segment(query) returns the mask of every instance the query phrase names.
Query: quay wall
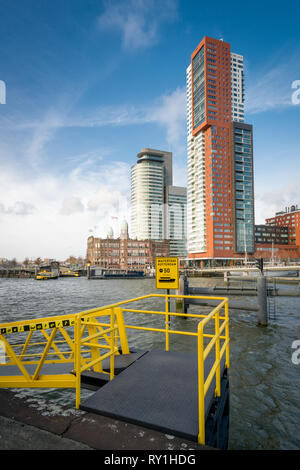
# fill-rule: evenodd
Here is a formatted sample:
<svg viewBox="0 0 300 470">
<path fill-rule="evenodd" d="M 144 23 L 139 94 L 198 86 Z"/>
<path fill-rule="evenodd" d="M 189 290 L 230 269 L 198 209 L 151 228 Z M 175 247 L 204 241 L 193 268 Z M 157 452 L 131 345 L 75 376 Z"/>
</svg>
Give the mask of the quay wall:
<svg viewBox="0 0 300 470">
<path fill-rule="evenodd" d="M 1 431 L 0 450 L 25 450 L 29 449 L 36 450 L 68 450 L 72 449 L 89 450 L 120 450 L 125 451 L 147 450 L 190 451 L 217 450 L 208 446 L 203 446 L 193 442 L 132 424 L 107 417 L 70 408 L 28 395 L 24 395 L 24 391 L 16 392 L 5 389 L 0 389 L 0 423 Z"/>
</svg>

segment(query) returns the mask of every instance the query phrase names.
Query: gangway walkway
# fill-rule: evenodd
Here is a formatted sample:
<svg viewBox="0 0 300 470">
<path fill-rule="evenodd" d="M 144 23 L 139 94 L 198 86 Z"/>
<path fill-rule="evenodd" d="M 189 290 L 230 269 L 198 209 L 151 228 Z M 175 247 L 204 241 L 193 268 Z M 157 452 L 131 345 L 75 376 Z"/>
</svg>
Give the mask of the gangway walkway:
<svg viewBox="0 0 300 470">
<path fill-rule="evenodd" d="M 185 438 L 221 448 L 226 448 L 228 439 L 229 391 L 228 371 L 229 365 L 229 318 L 227 298 L 215 297 L 153 294 L 74 314 L 4 324 L 0 324 L 0 387 L 25 388 L 49 387 L 74 388 L 76 392 L 76 407 Z M 181 313 L 169 311 L 171 300 L 184 298 L 219 300 L 219 304 L 209 313 Z M 128 344 L 135 330 L 164 334 L 166 350 L 136 350 Z M 177 335 L 186 335 L 196 340 L 195 353 L 171 351 L 171 338 Z M 80 397 L 81 387 L 90 388 L 96 392 L 82 403 Z M 143 301 L 146 305 L 149 300 L 158 302 L 157 310 L 142 310 L 139 305 Z M 146 326 L 145 319 L 148 315 L 156 316 L 158 326 Z M 187 318 L 194 321 L 174 321 Z M 192 332 L 191 325 L 196 327 Z"/>
<path fill-rule="evenodd" d="M 85 411 L 97 413 L 117 419 L 148 427 L 197 442 L 199 429 L 198 418 L 197 373 L 197 358 L 195 354 L 189 353 L 183 354 L 179 352 L 149 351 L 144 354 L 136 361 L 113 380 L 99 390 L 82 404 L 80 408 Z M 215 381 L 213 381 L 205 398 L 205 415 L 207 419 L 214 396 Z M 205 377 L 207 377 L 212 365 L 211 361 L 206 360 Z M 221 377 L 224 372 L 224 362 L 221 371 Z"/>
</svg>

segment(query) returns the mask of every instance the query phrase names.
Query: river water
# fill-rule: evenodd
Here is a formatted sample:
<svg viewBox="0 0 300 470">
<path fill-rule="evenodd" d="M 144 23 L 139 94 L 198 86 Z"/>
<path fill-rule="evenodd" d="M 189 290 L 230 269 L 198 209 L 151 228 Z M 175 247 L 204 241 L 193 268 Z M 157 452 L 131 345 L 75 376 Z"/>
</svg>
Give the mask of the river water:
<svg viewBox="0 0 300 470">
<path fill-rule="evenodd" d="M 229 449 L 300 449 L 300 409 L 299 405 L 300 393 L 300 366 L 292 362 L 292 343 L 296 340 L 300 340 L 300 297 L 277 297 L 275 301 L 275 312 L 267 328 L 257 327 L 256 322 L 256 314 L 248 311 L 230 310 L 230 430 Z M 61 279 L 39 283 L 33 279 L 0 279 L 0 323 L 77 312 L 156 292 L 154 279 L 132 280 L 95 280 L 89 281 L 85 278 Z M 16 392 L 28 397 L 41 397 L 59 404 L 74 407 L 75 394 L 73 390 L 57 390 L 42 389 Z M 165 348 L 163 336 L 136 331 L 129 338 L 130 346 L 145 349 Z M 196 351 L 194 338 L 174 334 L 175 339 L 171 343 L 171 350 Z M 176 318 L 175 322 L 184 322 L 186 329 L 195 331 L 196 319 L 183 320 Z M 203 286 L 203 280 L 195 278 L 190 280 L 190 286 Z M 235 297 L 236 301 L 253 302 L 254 298 Z M 206 307 L 193 306 L 190 311 L 209 311 Z M 146 308 L 155 307 L 149 300 Z M 91 392 L 83 391 L 83 399 Z M 145 317 L 139 317 L 139 321 L 145 322 Z M 155 326 L 156 317 L 150 323 Z"/>
</svg>

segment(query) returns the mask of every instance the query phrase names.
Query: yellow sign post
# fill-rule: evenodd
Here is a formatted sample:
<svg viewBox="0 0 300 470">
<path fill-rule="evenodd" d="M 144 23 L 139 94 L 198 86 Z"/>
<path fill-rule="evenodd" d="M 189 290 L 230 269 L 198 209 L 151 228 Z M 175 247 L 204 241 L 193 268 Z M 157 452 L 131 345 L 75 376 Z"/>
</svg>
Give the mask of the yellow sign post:
<svg viewBox="0 0 300 470">
<path fill-rule="evenodd" d="M 179 289 L 179 265 L 177 257 L 165 257 L 163 258 L 156 258 L 156 288 L 161 289 Z"/>
</svg>

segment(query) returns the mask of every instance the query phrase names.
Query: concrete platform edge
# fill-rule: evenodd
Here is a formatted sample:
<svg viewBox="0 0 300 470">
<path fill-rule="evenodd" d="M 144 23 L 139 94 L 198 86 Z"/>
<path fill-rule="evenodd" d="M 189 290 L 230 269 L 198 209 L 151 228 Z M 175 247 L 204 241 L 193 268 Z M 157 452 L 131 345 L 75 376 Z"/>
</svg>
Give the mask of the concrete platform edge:
<svg viewBox="0 0 300 470">
<path fill-rule="evenodd" d="M 0 450 L 24 450 L 28 449 L 45 450 L 97 450 L 131 451 L 143 450 L 188 451 L 217 450 L 207 446 L 202 446 L 193 442 L 139 426 L 96 414 L 76 410 L 33 398 L 22 398 L 12 390 L 0 389 L 0 413 L 1 429 Z"/>
</svg>

